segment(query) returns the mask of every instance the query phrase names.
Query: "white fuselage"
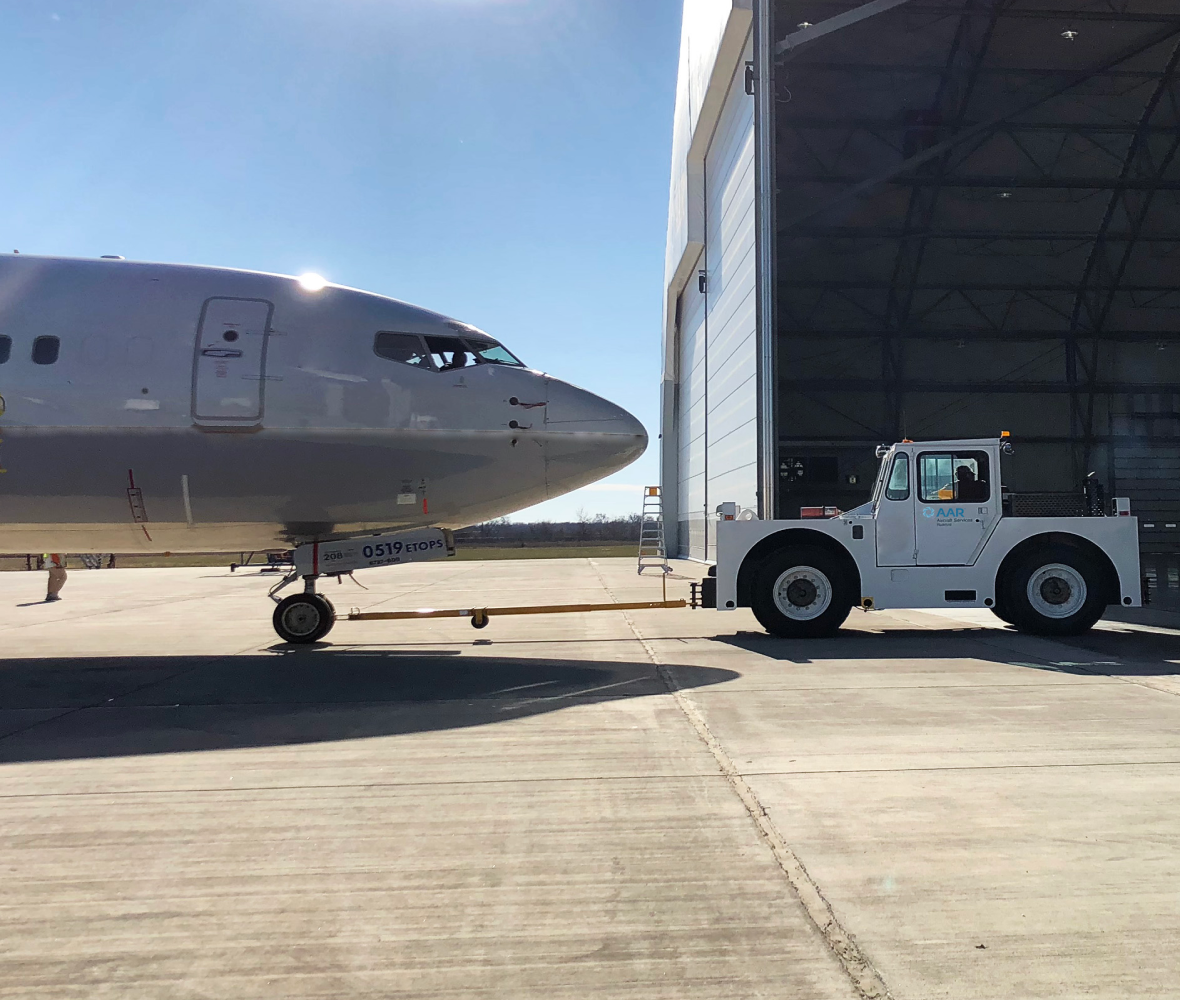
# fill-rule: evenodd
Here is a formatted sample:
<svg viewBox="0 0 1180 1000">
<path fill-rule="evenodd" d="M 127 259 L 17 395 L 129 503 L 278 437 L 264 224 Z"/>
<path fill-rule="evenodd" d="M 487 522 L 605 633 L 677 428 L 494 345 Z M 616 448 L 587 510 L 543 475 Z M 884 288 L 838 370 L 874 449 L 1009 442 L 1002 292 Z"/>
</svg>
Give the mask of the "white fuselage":
<svg viewBox="0 0 1180 1000">
<path fill-rule="evenodd" d="M 523 366 L 478 363 L 448 371 L 378 356 L 374 339 L 379 332 L 439 337 L 487 336 L 445 316 L 379 295 L 332 285 L 310 292 L 292 277 L 225 269 L 118 261 L 9 256 L 0 258 L 0 359 L 0 398 L 0 552 L 182 552 L 280 547 L 363 532 L 430 525 L 457 527 L 500 516 L 577 488 L 628 464 L 644 450 L 647 436 L 634 416 L 595 395 Z"/>
</svg>

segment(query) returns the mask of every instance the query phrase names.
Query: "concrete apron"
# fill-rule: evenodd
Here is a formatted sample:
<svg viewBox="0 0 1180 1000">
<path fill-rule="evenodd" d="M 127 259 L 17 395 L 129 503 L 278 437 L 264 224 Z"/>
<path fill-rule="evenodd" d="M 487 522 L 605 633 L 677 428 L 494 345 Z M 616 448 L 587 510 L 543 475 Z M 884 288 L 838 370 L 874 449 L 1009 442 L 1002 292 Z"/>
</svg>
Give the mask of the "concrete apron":
<svg viewBox="0 0 1180 1000">
<path fill-rule="evenodd" d="M 1111 623 L 1084 639 L 1058 642 L 1019 636 L 987 615 L 855 614 L 840 638 L 799 644 L 765 637 L 747 612 L 660 611 L 496 620 L 478 633 L 462 621 L 339 624 L 322 647 L 292 651 L 279 645 L 268 623 L 267 576 L 199 569 L 72 572 L 60 605 L 42 605 L 43 574 L 0 574 L 0 794 L 6 796 L 0 842 L 7 905 L 0 914 L 0 996 L 460 996 L 826 997 L 1173 996 L 1180 960 L 1168 943 L 1180 937 L 1180 689 L 1176 631 Z M 631 559 L 425 564 L 357 575 L 368 588 L 325 587 L 338 609 L 655 599 L 658 579 L 637 577 Z"/>
</svg>

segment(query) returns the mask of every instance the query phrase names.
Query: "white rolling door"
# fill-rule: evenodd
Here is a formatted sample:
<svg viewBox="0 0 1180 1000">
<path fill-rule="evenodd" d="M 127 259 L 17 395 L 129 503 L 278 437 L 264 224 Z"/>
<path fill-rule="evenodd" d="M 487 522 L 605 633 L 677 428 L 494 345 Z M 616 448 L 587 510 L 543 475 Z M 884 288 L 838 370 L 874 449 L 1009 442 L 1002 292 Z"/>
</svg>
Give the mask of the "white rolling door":
<svg viewBox="0 0 1180 1000">
<path fill-rule="evenodd" d="M 679 556 L 699 559 L 704 557 L 705 538 L 706 376 L 705 340 L 706 296 L 701 294 L 695 277 L 683 290 L 678 301 L 678 377 L 676 415 L 678 431 L 678 501 L 679 523 L 678 540 Z"/>
<path fill-rule="evenodd" d="M 745 92 L 744 66 L 754 56 L 750 39 L 730 84 L 726 100 L 706 156 L 705 166 L 707 303 L 707 341 L 706 502 L 711 510 L 724 501 L 735 501 L 743 507 L 757 509 L 757 386 L 754 98 Z M 715 519 L 710 519 L 706 558 L 714 557 Z"/>
<path fill-rule="evenodd" d="M 711 561 L 715 558 L 715 508 L 729 500 L 747 508 L 758 509 L 758 395 L 756 217 L 754 98 L 746 93 L 745 64 L 754 57 L 749 10 L 730 9 L 705 93 L 696 97 L 701 110 L 690 141 L 677 148 L 688 156 L 683 173 L 686 202 L 677 201 L 676 170 L 670 214 L 670 290 L 676 292 L 674 320 L 664 327 L 670 348 L 665 355 L 665 404 L 665 446 L 672 461 L 664 460 L 663 482 L 676 484 L 677 549 L 681 556 Z M 678 98 L 678 115 L 694 104 Z"/>
</svg>

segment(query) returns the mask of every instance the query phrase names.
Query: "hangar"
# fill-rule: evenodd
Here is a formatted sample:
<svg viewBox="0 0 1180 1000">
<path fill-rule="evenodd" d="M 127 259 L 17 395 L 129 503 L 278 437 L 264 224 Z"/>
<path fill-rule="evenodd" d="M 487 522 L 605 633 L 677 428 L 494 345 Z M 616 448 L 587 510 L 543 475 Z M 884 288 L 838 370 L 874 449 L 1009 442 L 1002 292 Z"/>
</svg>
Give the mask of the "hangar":
<svg viewBox="0 0 1180 1000">
<path fill-rule="evenodd" d="M 855 506 L 868 498 L 882 441 L 1012 434 L 1016 446 L 1005 484 L 1021 491 L 1076 492 L 1092 472 L 1112 495 L 1129 496 L 1140 521 L 1144 567 L 1163 596 L 1180 587 L 1180 149 L 1180 6 L 1163 0 L 685 0 L 676 101 L 665 276 L 661 470 L 669 550 L 695 559 L 712 560 L 711 510 L 733 500 L 765 517 L 796 517 L 803 505 Z"/>
</svg>

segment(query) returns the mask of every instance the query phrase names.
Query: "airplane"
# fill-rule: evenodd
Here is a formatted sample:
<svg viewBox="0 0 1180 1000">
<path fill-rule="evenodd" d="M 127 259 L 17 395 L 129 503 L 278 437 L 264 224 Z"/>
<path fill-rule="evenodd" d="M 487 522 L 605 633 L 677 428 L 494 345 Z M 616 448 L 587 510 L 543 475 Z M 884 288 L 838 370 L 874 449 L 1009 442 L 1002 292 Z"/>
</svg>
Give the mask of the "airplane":
<svg viewBox="0 0 1180 1000">
<path fill-rule="evenodd" d="M 646 449 L 647 435 L 639 421 L 620 406 L 522 363 L 507 347 L 474 326 L 389 297 L 327 282 L 316 275 L 293 276 L 216 267 L 14 254 L 0 256 L 0 547 L 9 552 L 187 553 L 295 548 L 369 535 L 420 529 L 453 529 L 499 517 L 589 484 L 629 464 Z M 299 614 L 324 613 L 312 602 Z"/>
</svg>

